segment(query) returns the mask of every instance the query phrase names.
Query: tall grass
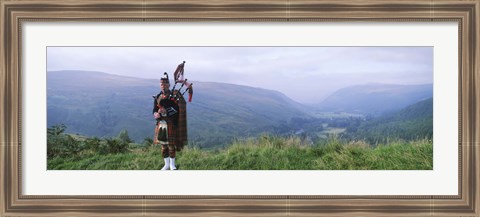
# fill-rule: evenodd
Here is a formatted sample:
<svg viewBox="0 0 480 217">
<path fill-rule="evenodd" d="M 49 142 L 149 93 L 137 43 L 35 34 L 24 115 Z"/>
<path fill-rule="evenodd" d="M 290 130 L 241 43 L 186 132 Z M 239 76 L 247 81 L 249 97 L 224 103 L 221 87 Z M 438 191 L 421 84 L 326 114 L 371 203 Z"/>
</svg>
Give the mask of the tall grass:
<svg viewBox="0 0 480 217">
<path fill-rule="evenodd" d="M 59 170 L 82 170 L 86 169 L 91 170 L 155 170 L 163 168 L 163 160 L 160 148 L 158 147 L 151 147 L 145 150 L 140 149 L 131 151 L 127 153 L 105 154 L 95 153 L 91 152 L 82 154 L 82 155 L 69 158 L 56 157 L 48 160 L 48 169 Z"/>
<path fill-rule="evenodd" d="M 187 148 L 182 152 L 178 162 L 183 170 L 431 170 L 433 167 L 433 144 L 427 140 L 421 140 L 412 142 L 398 141 L 385 145 L 380 145 L 374 148 L 363 142 L 355 142 L 345 143 L 335 138 L 331 138 L 326 143 L 313 146 L 304 145 L 299 138 L 292 137 L 285 139 L 274 137 L 264 137 L 260 139 L 243 141 L 237 141 L 229 147 L 224 150 L 206 152 L 197 148 Z"/>
<path fill-rule="evenodd" d="M 298 137 L 292 137 L 284 138 L 265 135 L 254 139 L 236 140 L 227 148 L 216 150 L 205 150 L 195 147 L 187 147 L 177 154 L 177 167 L 182 170 L 431 170 L 433 166 L 433 144 L 430 140 L 404 141 L 396 141 L 374 147 L 362 141 L 344 142 L 335 137 L 331 137 L 326 141 L 313 146 L 306 144 Z M 102 155 L 94 152 L 86 153 L 73 158 L 57 157 L 48 160 L 48 169 L 69 169 L 76 170 L 80 169 L 99 170 L 158 170 L 164 165 L 160 146 L 152 146 L 142 150 L 137 148 L 126 153 L 108 154 Z"/>
</svg>

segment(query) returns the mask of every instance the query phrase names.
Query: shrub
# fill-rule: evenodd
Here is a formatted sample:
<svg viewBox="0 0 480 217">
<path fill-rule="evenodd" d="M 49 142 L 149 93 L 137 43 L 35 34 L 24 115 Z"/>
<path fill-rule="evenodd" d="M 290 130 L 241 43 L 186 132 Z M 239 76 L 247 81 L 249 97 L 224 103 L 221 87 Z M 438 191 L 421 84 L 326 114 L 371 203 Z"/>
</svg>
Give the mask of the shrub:
<svg viewBox="0 0 480 217">
<path fill-rule="evenodd" d="M 109 153 L 124 153 L 128 151 L 128 143 L 125 142 L 117 138 L 106 138 L 105 141 L 106 146 L 108 151 L 106 152 Z"/>
<path fill-rule="evenodd" d="M 128 132 L 128 131 L 124 129 L 124 130 L 121 131 L 117 137 L 124 143 L 131 143 L 134 141 L 129 137 Z"/>
<path fill-rule="evenodd" d="M 86 150 L 87 149 L 92 150 L 98 152 L 100 150 L 101 144 L 101 140 L 99 138 L 95 137 L 91 138 L 87 138 L 84 142 Z"/>
<path fill-rule="evenodd" d="M 143 143 L 143 144 L 145 147 L 149 147 L 153 145 L 153 139 L 149 137 L 145 137 Z"/>
<path fill-rule="evenodd" d="M 78 154 L 83 150 L 84 150 L 84 146 L 79 141 L 75 140 L 72 136 L 64 134 L 66 126 L 62 124 L 60 125 L 56 125 L 52 127 L 47 129 L 47 155 L 49 158 L 54 157 L 70 157 L 74 156 Z"/>
</svg>

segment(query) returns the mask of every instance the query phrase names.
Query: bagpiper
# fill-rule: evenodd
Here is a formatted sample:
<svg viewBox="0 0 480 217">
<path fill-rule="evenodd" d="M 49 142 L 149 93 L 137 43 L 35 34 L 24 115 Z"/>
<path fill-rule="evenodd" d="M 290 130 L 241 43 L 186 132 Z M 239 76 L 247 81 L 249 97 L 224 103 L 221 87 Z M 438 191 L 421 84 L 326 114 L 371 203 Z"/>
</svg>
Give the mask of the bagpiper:
<svg viewBox="0 0 480 217">
<path fill-rule="evenodd" d="M 152 113 L 156 121 L 155 133 L 153 142 L 155 146 L 159 144 L 162 146 L 162 155 L 165 163 L 161 170 L 176 170 L 175 160 L 176 158 L 176 152 L 181 150 L 187 143 L 187 125 L 186 102 L 183 96 L 189 90 L 189 94 L 190 102 L 193 92 L 191 89 L 191 83 L 182 95 L 181 90 L 184 85 L 184 81 L 178 90 L 175 89 L 176 84 L 180 82 L 175 82 L 174 88 L 170 89 L 170 84 L 168 75 L 165 71 L 163 76 L 160 80 L 160 86 L 161 92 L 153 96 L 154 100 Z M 184 62 L 181 65 L 183 70 Z"/>
</svg>

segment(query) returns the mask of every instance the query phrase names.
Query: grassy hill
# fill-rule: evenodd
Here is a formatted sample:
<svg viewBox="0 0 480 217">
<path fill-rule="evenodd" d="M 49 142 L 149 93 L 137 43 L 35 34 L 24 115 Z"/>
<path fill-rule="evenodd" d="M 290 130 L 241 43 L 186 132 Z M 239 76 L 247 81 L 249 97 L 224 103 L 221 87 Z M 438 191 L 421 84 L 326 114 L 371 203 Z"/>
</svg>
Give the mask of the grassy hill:
<svg viewBox="0 0 480 217">
<path fill-rule="evenodd" d="M 204 150 L 194 147 L 187 147 L 177 154 L 177 165 L 180 170 L 433 170 L 433 145 L 431 141 L 421 140 L 407 142 L 403 141 L 397 141 L 381 145 L 374 148 L 363 142 L 344 143 L 334 137 L 326 142 L 313 146 L 305 145 L 299 137 L 284 138 L 264 135 L 254 139 L 238 140 L 224 149 L 216 150 Z M 144 149 L 135 148 L 123 153 L 105 154 L 84 150 L 79 154 L 66 157 L 53 157 L 48 159 L 48 170 L 159 170 L 164 165 L 160 147 L 152 146 Z"/>
</svg>

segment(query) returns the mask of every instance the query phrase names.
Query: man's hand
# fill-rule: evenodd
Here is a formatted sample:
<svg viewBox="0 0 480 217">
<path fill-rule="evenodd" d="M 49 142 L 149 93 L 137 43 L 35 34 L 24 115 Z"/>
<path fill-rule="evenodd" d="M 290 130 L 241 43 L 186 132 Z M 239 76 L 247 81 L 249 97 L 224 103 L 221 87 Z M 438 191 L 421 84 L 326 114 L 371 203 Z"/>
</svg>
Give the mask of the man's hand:
<svg viewBox="0 0 480 217">
<path fill-rule="evenodd" d="M 160 114 L 157 112 L 154 113 L 154 118 L 156 119 L 160 118 Z"/>
<path fill-rule="evenodd" d="M 160 107 L 158 110 L 158 113 L 161 114 L 166 114 L 166 111 L 164 107 Z"/>
</svg>

